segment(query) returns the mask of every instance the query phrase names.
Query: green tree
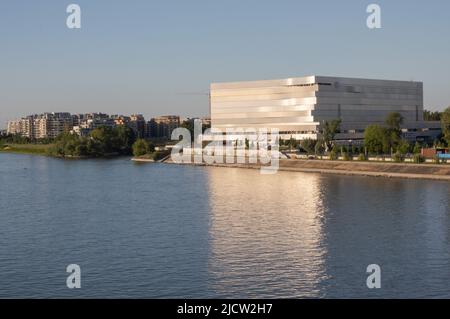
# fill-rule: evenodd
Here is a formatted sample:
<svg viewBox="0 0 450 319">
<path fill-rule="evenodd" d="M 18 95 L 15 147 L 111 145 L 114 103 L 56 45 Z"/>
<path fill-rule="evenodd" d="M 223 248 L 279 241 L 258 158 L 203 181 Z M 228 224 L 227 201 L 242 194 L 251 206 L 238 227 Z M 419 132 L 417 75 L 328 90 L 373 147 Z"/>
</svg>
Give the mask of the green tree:
<svg viewBox="0 0 450 319">
<path fill-rule="evenodd" d="M 402 139 L 399 143 L 397 147 L 397 151 L 402 155 L 404 155 L 408 153 L 410 148 L 410 145 L 406 140 Z"/>
<path fill-rule="evenodd" d="M 423 163 L 424 163 L 426 159 L 425 158 L 425 157 L 420 154 L 414 154 L 413 158 L 413 162 L 418 164 Z"/>
<path fill-rule="evenodd" d="M 404 119 L 400 113 L 396 112 L 391 112 L 393 113 L 388 114 L 387 119 L 386 117 L 385 123 L 387 127 L 385 131 L 385 136 L 384 145 L 383 149 L 384 153 L 389 153 L 393 149 L 397 149 L 402 141 L 401 134 L 401 127 L 404 121 Z"/>
<path fill-rule="evenodd" d="M 121 125 L 114 128 L 112 133 L 113 135 L 113 147 L 114 151 L 118 152 L 121 154 L 127 155 L 132 153 L 132 146 L 136 140 L 136 136 L 132 129 L 124 125 Z"/>
<path fill-rule="evenodd" d="M 88 156 L 89 154 L 89 153 L 87 145 L 87 141 L 86 139 L 82 139 L 79 145 L 76 146 L 75 151 L 75 156 Z"/>
<path fill-rule="evenodd" d="M 386 136 L 386 132 L 384 128 L 378 125 L 370 125 L 365 129 L 364 138 L 364 144 L 367 149 L 369 153 L 375 154 L 379 154 L 384 151 L 383 150 L 385 146 Z"/>
<path fill-rule="evenodd" d="M 100 156 L 118 151 L 114 147 L 118 145 L 115 142 L 114 133 L 112 127 L 103 126 L 93 130 L 90 134 L 91 139 L 94 141 L 96 153 L 99 153 Z"/>
<path fill-rule="evenodd" d="M 316 142 L 315 147 L 315 155 L 321 155 L 325 152 L 324 143 L 323 139 L 320 139 Z"/>
<path fill-rule="evenodd" d="M 413 154 L 420 154 L 422 149 L 422 147 L 419 142 L 416 142 L 413 149 Z"/>
<path fill-rule="evenodd" d="M 288 144 L 291 151 L 296 148 L 297 148 L 298 144 L 299 144 L 298 141 L 297 141 L 293 138 L 291 137 L 289 141 L 289 144 Z"/>
<path fill-rule="evenodd" d="M 143 139 L 137 139 L 135 143 L 134 143 L 132 147 L 133 151 L 133 155 L 137 157 L 137 156 L 141 156 L 147 154 L 149 151 L 149 145 L 147 141 Z"/>
<path fill-rule="evenodd" d="M 448 146 L 450 146 L 450 107 L 448 107 L 441 115 L 441 122 L 443 135 L 443 139 L 444 139 Z"/>
<path fill-rule="evenodd" d="M 123 126 L 113 128 L 107 127 L 101 127 L 93 130 L 88 137 L 81 137 L 75 134 L 64 133 L 57 137 L 54 142 L 56 144 L 50 150 L 50 154 L 57 156 L 80 156 L 99 157 L 111 154 L 132 154 L 132 146 L 135 139 L 133 131 L 131 129 Z"/>
<path fill-rule="evenodd" d="M 152 153 L 155 152 L 155 145 L 152 143 L 147 144 L 149 145 L 148 151 L 150 152 L 148 153 Z"/>
<path fill-rule="evenodd" d="M 80 143 L 80 138 L 78 135 L 67 133 L 61 133 L 55 140 L 55 144 L 49 151 L 51 155 L 60 156 L 76 156 L 76 149 L 77 147 Z"/>
<path fill-rule="evenodd" d="M 194 137 L 195 119 L 188 119 L 190 120 L 186 120 L 181 123 L 180 127 L 188 129 L 191 135 L 191 138 L 193 142 L 195 137 L 195 135 Z M 212 126 L 209 124 L 206 125 L 202 124 L 202 133 L 204 133 L 206 129 L 210 128 Z M 200 121 L 202 120 L 198 119 L 196 120 L 202 122 Z"/>
<path fill-rule="evenodd" d="M 397 152 L 393 155 L 392 159 L 393 157 L 394 162 L 403 162 L 405 158 L 404 155 L 399 152 Z"/>
<path fill-rule="evenodd" d="M 424 121 L 440 121 L 441 119 L 441 113 L 437 111 L 435 112 L 430 111 L 426 110 L 425 109 L 423 113 L 424 119 Z"/>
<path fill-rule="evenodd" d="M 388 129 L 399 132 L 401 130 L 401 126 L 403 123 L 404 119 L 402 115 L 400 113 L 396 112 L 389 113 L 385 121 L 388 128 Z"/>
<path fill-rule="evenodd" d="M 335 144 L 329 153 L 329 159 L 332 160 L 337 160 L 339 156 L 338 152 L 338 148 Z"/>
<path fill-rule="evenodd" d="M 312 139 L 308 138 L 308 139 L 301 140 L 300 145 L 303 150 L 309 155 L 314 153 L 317 142 L 317 140 Z"/>
<path fill-rule="evenodd" d="M 336 120 L 329 121 L 325 121 L 322 128 L 322 133 L 325 149 L 327 151 L 331 150 L 333 146 L 333 141 L 335 136 L 340 130 L 341 121 L 340 119 L 336 119 Z"/>
</svg>

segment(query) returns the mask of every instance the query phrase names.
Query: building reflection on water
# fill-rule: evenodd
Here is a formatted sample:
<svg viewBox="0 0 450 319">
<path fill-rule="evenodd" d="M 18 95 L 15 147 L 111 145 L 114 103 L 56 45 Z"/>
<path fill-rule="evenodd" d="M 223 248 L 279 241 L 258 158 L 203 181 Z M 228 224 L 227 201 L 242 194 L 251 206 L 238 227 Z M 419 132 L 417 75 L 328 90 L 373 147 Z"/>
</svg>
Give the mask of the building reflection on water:
<svg viewBox="0 0 450 319">
<path fill-rule="evenodd" d="M 262 175 L 256 170 L 209 168 L 208 173 L 209 204 L 211 212 L 209 230 L 210 253 L 208 264 L 210 290 L 221 297 L 297 298 L 304 297 L 352 298 L 389 297 L 393 298 L 430 297 L 450 297 L 448 282 L 450 278 L 450 245 L 449 184 L 430 181 L 339 176 L 282 172 L 272 175 Z M 366 287 L 366 269 L 369 264 L 379 264 L 382 270 L 382 289 L 371 290 Z"/>
<path fill-rule="evenodd" d="M 323 243 L 323 235 L 324 209 L 322 205 L 322 190 L 320 174 L 291 174 L 283 172 L 273 175 L 260 175 L 258 170 L 224 169 L 213 168 L 208 170 L 209 182 L 209 195 L 211 214 L 209 231 L 211 250 L 209 265 L 212 289 L 220 296 L 258 297 L 309 297 L 320 296 L 319 283 L 326 279 L 324 260 L 326 249 Z"/>
</svg>

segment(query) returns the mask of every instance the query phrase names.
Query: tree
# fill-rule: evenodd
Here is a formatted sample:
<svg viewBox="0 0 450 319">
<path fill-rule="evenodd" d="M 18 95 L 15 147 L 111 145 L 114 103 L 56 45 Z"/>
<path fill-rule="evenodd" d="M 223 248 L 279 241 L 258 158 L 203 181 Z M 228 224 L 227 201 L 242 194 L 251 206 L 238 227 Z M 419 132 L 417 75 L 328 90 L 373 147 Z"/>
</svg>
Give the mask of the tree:
<svg viewBox="0 0 450 319">
<path fill-rule="evenodd" d="M 441 113 L 437 111 L 435 112 L 430 111 L 426 110 L 425 109 L 423 113 L 424 119 L 424 121 L 440 121 L 441 119 Z"/>
<path fill-rule="evenodd" d="M 50 154 L 52 154 L 58 156 L 77 156 L 76 151 L 77 148 L 80 143 L 80 137 L 77 135 L 72 134 L 68 133 L 61 133 L 55 140 L 55 144 L 50 150 Z"/>
<path fill-rule="evenodd" d="M 310 138 L 302 140 L 301 139 L 300 145 L 303 150 L 305 150 L 308 155 L 311 154 L 312 154 L 315 152 L 315 148 L 317 143 L 317 141 L 313 139 L 309 139 Z"/>
<path fill-rule="evenodd" d="M 115 138 L 113 130 L 111 127 L 103 126 L 100 127 L 95 129 L 90 133 L 90 135 L 91 139 L 95 141 L 97 143 L 96 148 L 96 150 L 100 152 L 103 155 L 110 153 L 116 152 L 117 150 L 113 147 L 116 146 L 114 142 Z"/>
<path fill-rule="evenodd" d="M 410 148 L 410 144 L 405 140 L 403 139 L 402 138 L 397 147 L 397 152 L 398 152 L 402 155 L 403 155 L 407 154 Z"/>
<path fill-rule="evenodd" d="M 296 147 L 298 143 L 292 138 L 292 135 L 289 141 L 289 146 L 291 151 Z"/>
<path fill-rule="evenodd" d="M 132 150 L 132 146 L 136 140 L 136 137 L 134 131 L 130 128 L 124 125 L 116 126 L 113 130 L 113 149 L 115 150 L 121 154 L 131 154 Z"/>
<path fill-rule="evenodd" d="M 333 147 L 330 152 L 329 155 L 329 159 L 332 160 L 337 160 L 339 156 L 338 151 L 337 145 L 333 145 Z"/>
<path fill-rule="evenodd" d="M 87 145 L 87 140 L 85 139 L 83 139 L 80 144 L 76 146 L 75 151 L 75 155 L 78 156 L 87 156 L 89 155 L 89 151 Z"/>
<path fill-rule="evenodd" d="M 210 124 L 204 125 L 200 119 L 190 119 L 183 121 L 180 126 L 180 127 L 188 129 L 191 135 L 191 138 L 193 142 L 195 138 L 194 132 L 195 124 L 195 120 L 200 121 L 198 122 L 202 123 L 202 133 L 204 133 L 206 129 L 210 128 L 211 126 Z"/>
<path fill-rule="evenodd" d="M 400 113 L 396 112 L 392 112 L 386 117 L 385 124 L 386 124 L 385 135 L 383 150 L 384 153 L 389 153 L 393 149 L 397 149 L 402 142 L 401 133 L 401 127 L 404 121 L 403 117 Z"/>
<path fill-rule="evenodd" d="M 336 134 L 340 131 L 340 127 L 341 121 L 340 119 L 336 119 L 338 120 L 326 121 L 323 125 L 322 132 L 325 149 L 327 151 L 331 150 L 333 145 L 333 141 Z"/>
<path fill-rule="evenodd" d="M 193 119 L 189 119 L 182 122 L 180 126 L 182 128 L 187 128 L 185 129 L 189 130 L 191 137 L 191 141 L 193 142 L 195 137 L 194 134 L 194 121 Z"/>
<path fill-rule="evenodd" d="M 413 154 L 420 154 L 422 149 L 422 147 L 419 142 L 416 142 L 413 149 Z"/>
<path fill-rule="evenodd" d="M 133 151 L 133 155 L 137 157 L 137 156 L 141 156 L 147 154 L 149 151 L 149 145 L 147 141 L 143 139 L 138 139 L 133 145 L 132 147 Z"/>
<path fill-rule="evenodd" d="M 450 145 L 450 107 L 449 107 L 442 113 L 441 118 L 441 122 L 443 134 L 443 138 L 446 142 L 449 147 Z"/>
<path fill-rule="evenodd" d="M 400 113 L 396 112 L 389 113 L 385 121 L 388 128 L 389 129 L 393 131 L 398 131 L 399 133 L 401 129 L 401 125 L 403 124 L 404 119 L 402 115 Z"/>
<path fill-rule="evenodd" d="M 156 152 L 155 151 L 155 145 L 152 143 L 147 144 L 149 145 L 148 150 L 150 153 Z"/>
<path fill-rule="evenodd" d="M 384 128 L 378 125 L 370 125 L 365 129 L 364 138 L 364 144 L 367 149 L 369 153 L 379 154 L 383 151 L 385 144 L 386 137 L 386 133 Z"/>
<path fill-rule="evenodd" d="M 324 143 L 323 139 L 321 139 L 317 141 L 315 145 L 314 152 L 315 150 L 315 155 L 321 155 L 325 152 Z"/>
</svg>

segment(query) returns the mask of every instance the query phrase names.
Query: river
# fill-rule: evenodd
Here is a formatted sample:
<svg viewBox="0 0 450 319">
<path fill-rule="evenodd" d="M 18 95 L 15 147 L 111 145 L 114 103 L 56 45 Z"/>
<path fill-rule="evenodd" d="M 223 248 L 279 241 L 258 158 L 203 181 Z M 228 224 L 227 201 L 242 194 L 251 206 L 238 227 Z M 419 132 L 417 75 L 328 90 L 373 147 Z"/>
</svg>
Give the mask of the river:
<svg viewBox="0 0 450 319">
<path fill-rule="evenodd" d="M 450 182 L 324 175 L 308 173 L 282 172 L 272 175 L 261 175 L 259 170 L 231 168 L 183 166 L 164 164 L 136 164 L 125 158 L 102 160 L 61 160 L 48 157 L 1 153 L 0 158 L 0 298 L 45 298 L 67 297 L 96 298 L 416 298 L 450 298 Z M 68 289 L 66 285 L 66 266 L 77 263 L 81 268 L 81 289 Z M 368 289 L 366 267 L 375 263 L 381 267 L 381 289 Z"/>
</svg>

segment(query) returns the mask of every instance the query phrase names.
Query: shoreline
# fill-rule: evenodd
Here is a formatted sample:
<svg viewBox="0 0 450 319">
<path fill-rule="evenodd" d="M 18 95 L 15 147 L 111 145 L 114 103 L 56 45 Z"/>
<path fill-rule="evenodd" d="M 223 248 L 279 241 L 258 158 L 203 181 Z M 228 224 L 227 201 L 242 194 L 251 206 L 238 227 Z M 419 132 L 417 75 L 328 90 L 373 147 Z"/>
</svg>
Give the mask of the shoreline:
<svg viewBox="0 0 450 319">
<path fill-rule="evenodd" d="M 377 177 L 390 178 L 418 179 L 427 180 L 450 181 L 450 165 L 444 164 L 427 164 L 372 162 L 343 161 L 290 159 L 288 160 L 280 160 L 279 171 L 327 174 L 339 175 Z M 177 163 L 167 160 L 162 163 L 177 165 L 205 166 L 216 167 L 251 169 L 259 169 L 263 166 L 259 164 L 229 164 L 186 163 Z M 144 159 L 139 162 L 146 162 Z"/>
<path fill-rule="evenodd" d="M 337 161 L 325 160 L 281 159 L 278 171 L 326 174 L 391 178 L 418 179 L 427 180 L 450 181 L 450 164 L 425 164 L 380 162 L 358 161 Z M 259 169 L 263 166 L 260 164 L 234 164 L 216 163 L 212 164 L 202 163 L 173 163 L 170 158 L 160 161 L 149 159 L 132 157 L 131 161 L 137 163 L 160 163 L 178 165 L 204 166 L 230 168 L 251 169 Z M 94 158 L 86 157 L 56 157 L 45 153 L 8 150 L 0 150 L 0 154 L 3 153 L 31 155 L 50 157 L 58 159 L 75 160 L 98 159 L 98 157 Z M 122 156 L 109 156 L 100 158 L 109 159 Z"/>
<path fill-rule="evenodd" d="M 79 160 L 102 159 L 111 159 L 123 157 L 132 157 L 132 155 L 111 154 L 107 154 L 103 156 L 94 157 L 86 156 L 59 156 L 47 153 L 48 152 L 36 152 L 24 150 L 10 149 L 12 150 L 0 150 L 0 154 L 9 154 L 24 155 L 41 156 L 55 159 L 66 160 Z"/>
</svg>

